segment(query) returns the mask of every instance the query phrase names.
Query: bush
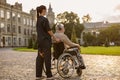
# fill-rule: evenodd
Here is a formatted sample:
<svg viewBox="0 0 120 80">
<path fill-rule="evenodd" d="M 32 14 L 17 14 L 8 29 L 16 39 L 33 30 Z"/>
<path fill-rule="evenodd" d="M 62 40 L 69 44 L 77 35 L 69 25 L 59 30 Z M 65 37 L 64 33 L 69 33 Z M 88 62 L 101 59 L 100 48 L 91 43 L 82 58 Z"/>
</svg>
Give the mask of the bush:
<svg viewBox="0 0 120 80">
<path fill-rule="evenodd" d="M 83 45 L 83 47 L 88 47 L 88 43 L 85 41 Z"/>
<path fill-rule="evenodd" d="M 108 41 L 105 42 L 105 47 L 109 47 L 110 46 Z"/>
<path fill-rule="evenodd" d="M 75 28 L 73 26 L 73 32 L 72 30 L 71 38 L 72 42 L 77 43 L 77 42 L 76 38 L 77 40 Z"/>
<path fill-rule="evenodd" d="M 38 45 L 36 40 L 33 45 L 33 49 L 38 49 Z"/>
<path fill-rule="evenodd" d="M 33 43 L 31 42 L 33 42 L 31 37 L 28 41 L 28 48 L 32 48 L 33 47 Z"/>
</svg>

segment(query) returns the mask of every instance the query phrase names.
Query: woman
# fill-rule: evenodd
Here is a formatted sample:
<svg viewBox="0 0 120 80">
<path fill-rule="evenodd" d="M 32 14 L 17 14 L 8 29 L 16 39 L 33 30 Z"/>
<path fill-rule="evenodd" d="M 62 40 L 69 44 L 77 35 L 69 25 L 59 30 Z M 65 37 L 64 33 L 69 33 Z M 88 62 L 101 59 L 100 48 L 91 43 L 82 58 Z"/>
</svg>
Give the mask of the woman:
<svg viewBox="0 0 120 80">
<path fill-rule="evenodd" d="M 48 19 L 43 16 L 45 16 L 47 11 L 46 12 L 46 7 L 43 5 L 39 6 L 41 7 L 37 7 L 37 23 L 36 28 L 37 26 L 37 32 L 38 46 L 38 55 L 36 59 L 36 77 L 37 79 L 41 79 L 42 77 L 43 64 L 45 61 L 46 72 L 47 78 L 50 79 L 52 78 L 51 65 L 51 38 L 52 36 L 54 40 L 59 41 L 53 34 L 54 33 L 50 30 L 52 29 L 50 28 Z"/>
</svg>

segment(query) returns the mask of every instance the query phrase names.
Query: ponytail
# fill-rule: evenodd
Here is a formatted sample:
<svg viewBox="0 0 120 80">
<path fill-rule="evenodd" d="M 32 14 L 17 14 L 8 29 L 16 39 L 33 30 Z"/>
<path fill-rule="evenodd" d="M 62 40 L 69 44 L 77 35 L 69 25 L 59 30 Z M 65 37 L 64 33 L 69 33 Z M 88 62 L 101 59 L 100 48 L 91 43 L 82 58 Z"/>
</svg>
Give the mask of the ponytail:
<svg viewBox="0 0 120 80">
<path fill-rule="evenodd" d="M 37 20 L 39 17 L 39 7 L 37 7 Z"/>
</svg>

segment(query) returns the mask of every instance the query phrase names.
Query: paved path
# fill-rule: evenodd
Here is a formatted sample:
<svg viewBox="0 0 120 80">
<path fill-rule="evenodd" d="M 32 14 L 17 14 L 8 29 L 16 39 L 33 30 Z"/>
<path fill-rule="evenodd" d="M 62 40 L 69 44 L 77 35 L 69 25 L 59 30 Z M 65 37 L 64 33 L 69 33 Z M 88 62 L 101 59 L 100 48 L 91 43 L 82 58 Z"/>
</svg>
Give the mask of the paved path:
<svg viewBox="0 0 120 80">
<path fill-rule="evenodd" d="M 0 80 L 35 80 L 35 63 L 36 53 L 34 52 L 18 52 L 11 50 L 13 49 L 8 48 L 6 49 L 0 49 Z M 83 71 L 83 76 L 82 74 L 81 80 L 120 80 L 120 56 L 109 56 L 93 55 L 83 55 L 87 68 L 87 69 Z M 67 79 L 70 80 L 80 80 L 80 78 L 75 74 L 74 74 L 72 79 Z M 60 80 L 64 80 L 65 79 L 61 79 L 59 76 Z"/>
</svg>

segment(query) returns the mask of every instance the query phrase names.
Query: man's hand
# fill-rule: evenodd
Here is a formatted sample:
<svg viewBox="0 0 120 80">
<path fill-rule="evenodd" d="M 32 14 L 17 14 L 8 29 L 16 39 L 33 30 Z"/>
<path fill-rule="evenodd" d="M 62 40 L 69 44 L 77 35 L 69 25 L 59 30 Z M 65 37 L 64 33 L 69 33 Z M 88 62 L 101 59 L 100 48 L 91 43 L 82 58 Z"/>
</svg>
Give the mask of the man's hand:
<svg viewBox="0 0 120 80">
<path fill-rule="evenodd" d="M 77 49 L 80 49 L 80 45 L 79 44 L 75 45 L 79 48 Z"/>
</svg>

